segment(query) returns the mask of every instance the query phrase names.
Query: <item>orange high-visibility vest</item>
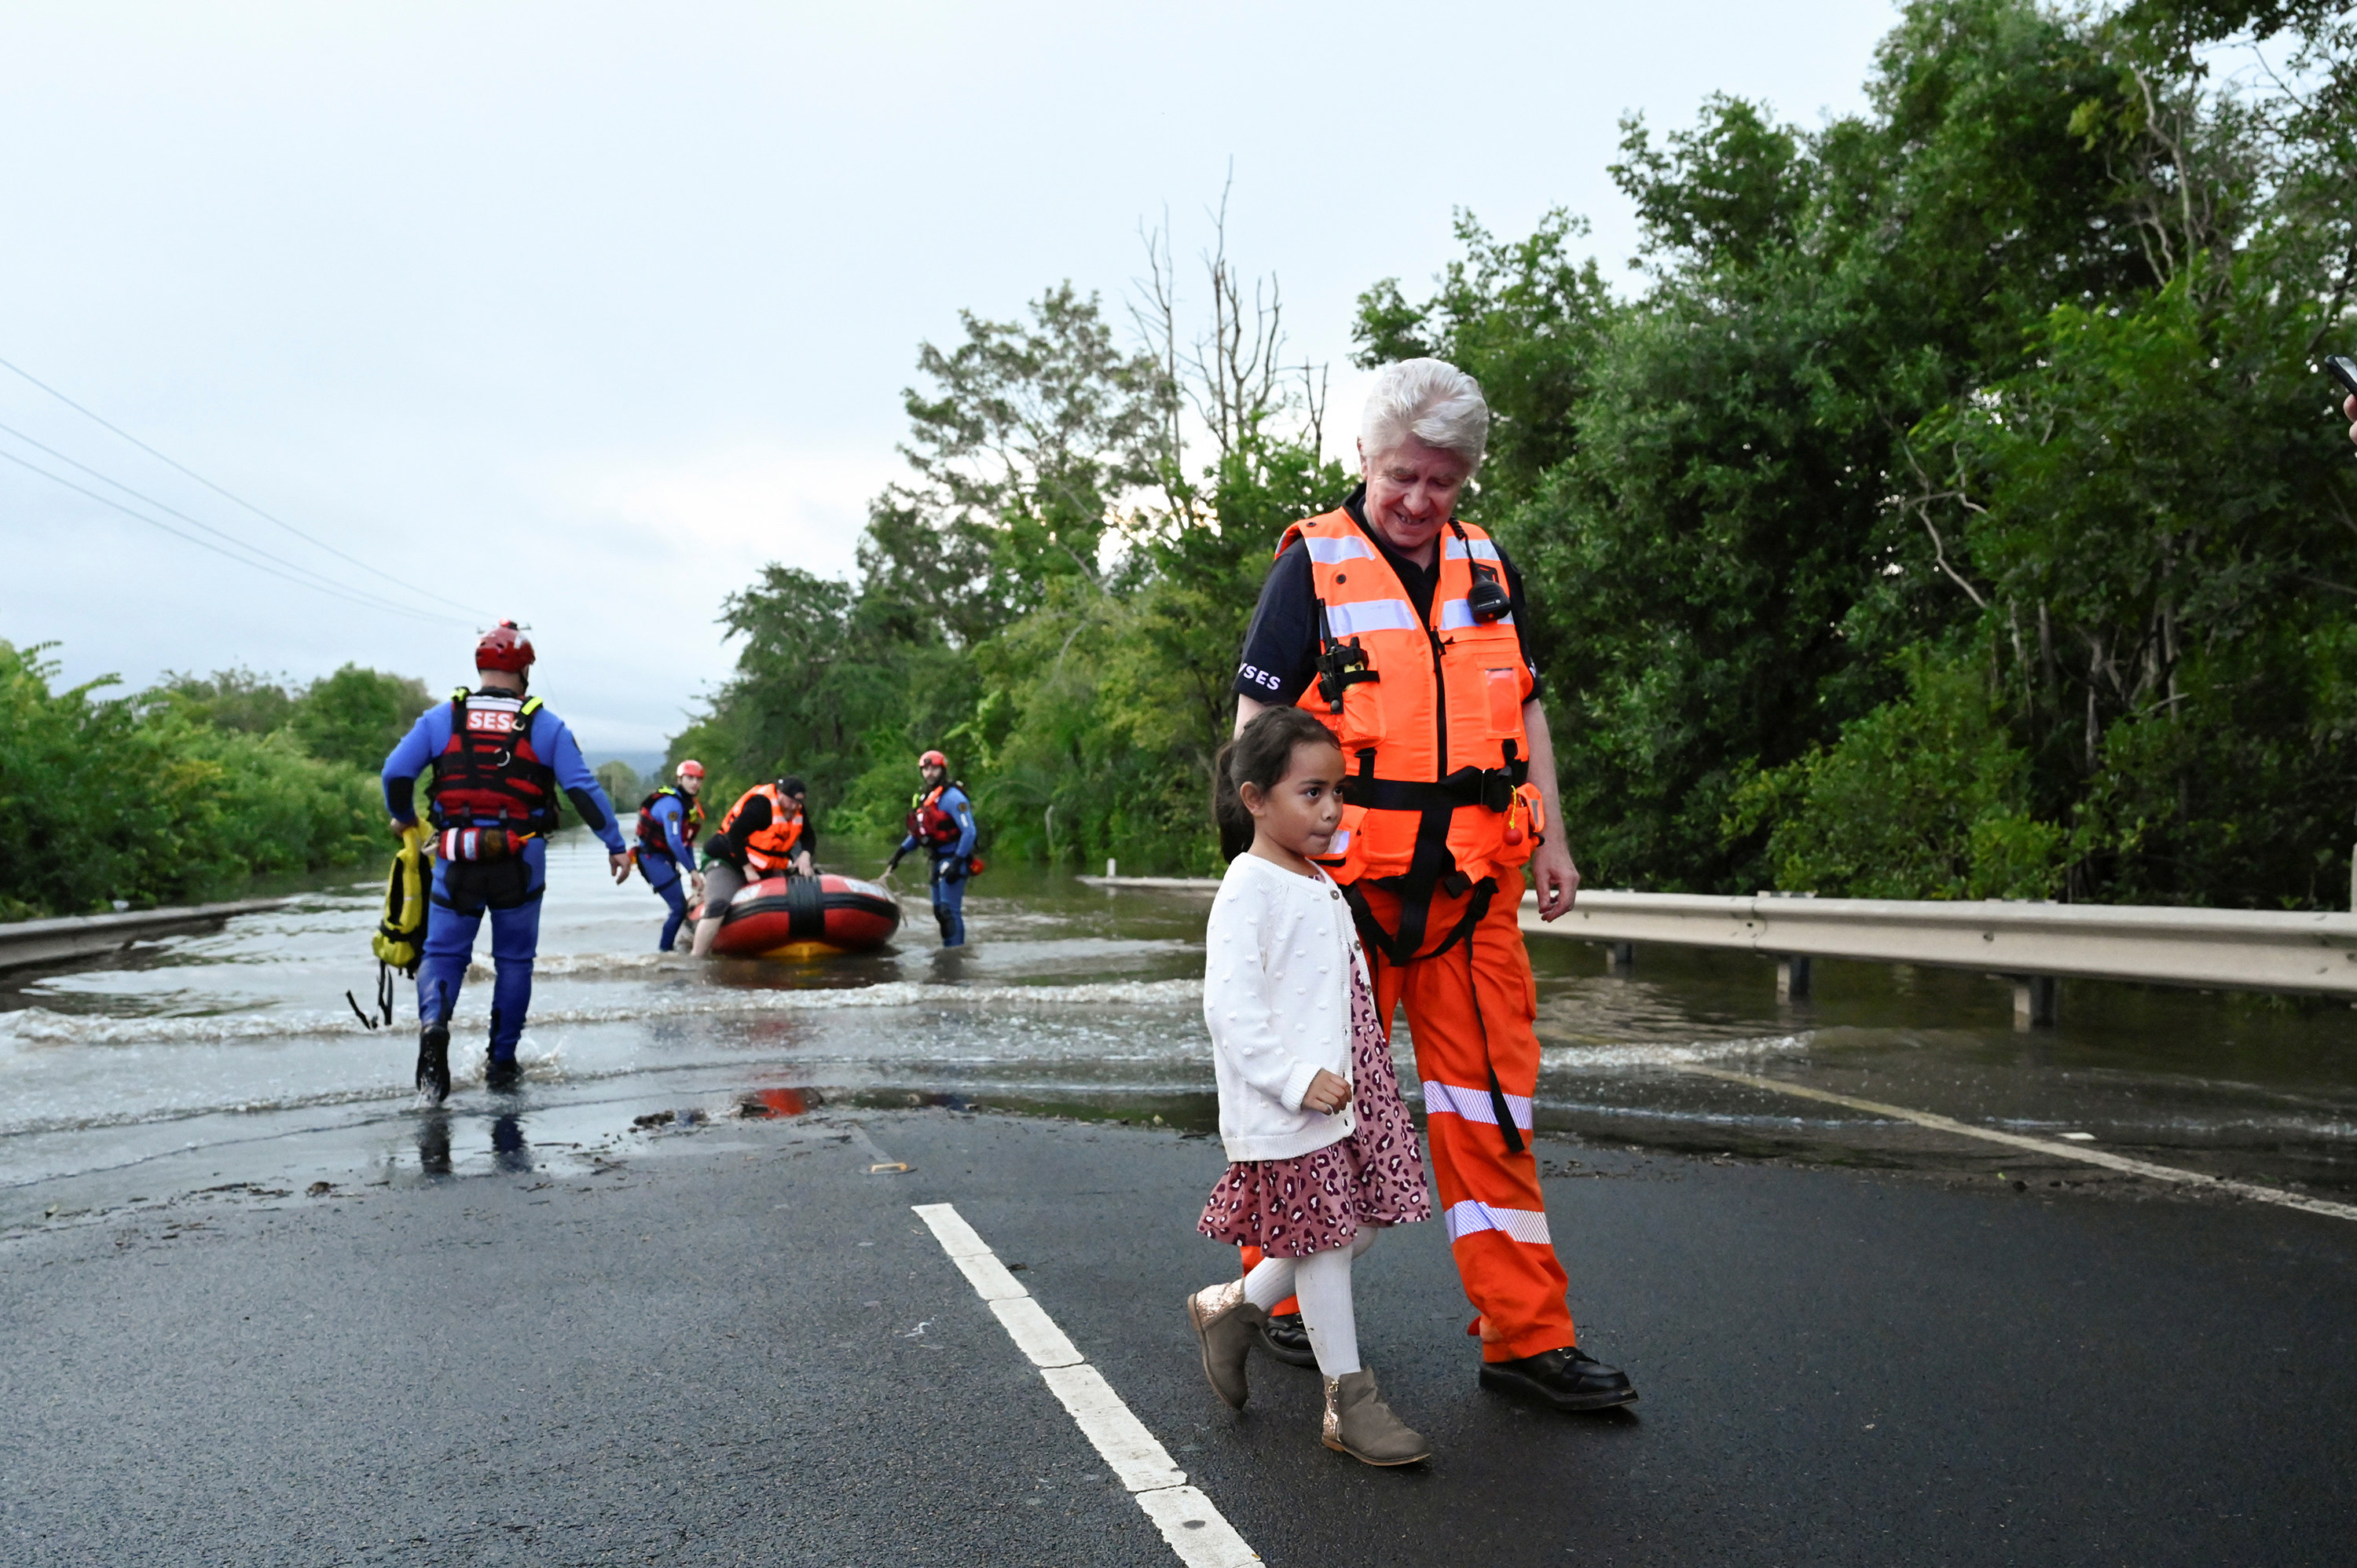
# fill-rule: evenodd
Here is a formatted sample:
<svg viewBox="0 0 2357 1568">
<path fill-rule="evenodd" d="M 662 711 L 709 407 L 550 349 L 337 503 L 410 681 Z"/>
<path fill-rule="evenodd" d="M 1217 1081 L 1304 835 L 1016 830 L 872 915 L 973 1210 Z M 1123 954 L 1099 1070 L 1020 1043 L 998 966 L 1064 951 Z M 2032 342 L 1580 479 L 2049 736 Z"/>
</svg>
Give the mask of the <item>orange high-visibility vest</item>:
<svg viewBox="0 0 2357 1568">
<path fill-rule="evenodd" d="M 1496 546 L 1482 530 L 1453 521 L 1439 537 L 1440 568 L 1428 622 L 1418 618 L 1414 603 L 1364 526 L 1340 510 L 1292 525 L 1279 543 L 1279 554 L 1297 538 L 1309 553 L 1320 640 L 1320 676 L 1297 701 L 1333 729 L 1346 757 L 1342 830 L 1327 862 L 1339 881 L 1458 871 L 1474 879 L 1510 873 L 1530 859 L 1540 826 L 1535 789 L 1525 783 L 1530 746 L 1522 709 L 1535 689 L 1511 615 L 1484 625 L 1467 604 L 1480 562 L 1503 584 Z M 1435 820 L 1421 865 L 1416 855 L 1419 830 L 1429 816 Z M 1446 814 L 1445 857 L 1438 826 Z"/>
<path fill-rule="evenodd" d="M 754 787 L 738 799 L 721 822 L 719 832 L 726 836 L 748 800 L 759 795 L 768 799 L 771 809 L 771 822 L 748 837 L 745 844 L 748 867 L 764 873 L 786 866 L 803 831 L 803 815 L 800 807 L 791 804 L 773 781 Z"/>
</svg>

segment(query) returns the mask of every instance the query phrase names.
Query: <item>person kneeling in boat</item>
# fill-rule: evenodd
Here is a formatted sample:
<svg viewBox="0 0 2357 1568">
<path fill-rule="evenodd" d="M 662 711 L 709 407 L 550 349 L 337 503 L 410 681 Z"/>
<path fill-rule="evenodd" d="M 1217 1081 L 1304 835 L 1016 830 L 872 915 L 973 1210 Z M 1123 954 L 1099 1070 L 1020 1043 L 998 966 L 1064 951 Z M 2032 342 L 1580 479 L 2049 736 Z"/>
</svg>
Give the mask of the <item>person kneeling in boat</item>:
<svg viewBox="0 0 2357 1568">
<path fill-rule="evenodd" d="M 639 870 L 670 910 L 659 938 L 658 951 L 671 953 L 687 910 L 687 892 L 682 884 L 692 883 L 695 897 L 703 897 L 705 877 L 694 868 L 694 845 L 704 819 L 698 798 L 705 771 L 698 760 L 685 759 L 677 766 L 674 784 L 656 789 L 642 800 L 638 811 L 636 861 Z"/>
<path fill-rule="evenodd" d="M 475 656 L 478 684 L 425 712 L 381 768 L 383 796 L 396 833 L 416 827 L 414 785 L 427 773 L 428 814 L 436 837 L 426 938 L 417 978 L 421 1032 L 415 1086 L 430 1102 L 438 1103 L 449 1093 L 448 1030 L 483 916 L 490 913 L 494 972 L 486 1085 L 494 1090 L 512 1090 L 522 1079 L 517 1051 L 531 1000 L 549 834 L 557 827 L 560 789 L 604 846 L 617 885 L 627 878 L 630 863 L 613 808 L 565 724 L 526 692 L 534 650 L 513 621 L 503 621 L 479 639 Z"/>
<path fill-rule="evenodd" d="M 813 876 L 815 832 L 807 817 L 805 783 L 791 774 L 749 789 L 733 805 L 705 852 L 704 900 L 693 944 L 693 956 L 709 957 L 732 898 L 747 885 L 770 877 L 791 875 Z"/>
<path fill-rule="evenodd" d="M 931 858 L 931 901 L 946 948 L 963 947 L 965 938 L 962 908 L 964 884 L 974 869 L 977 828 L 969 797 L 963 784 L 951 779 L 947 757 L 938 750 L 927 750 L 919 760 L 924 787 L 916 793 L 907 821 L 907 834 L 887 865 L 888 874 L 907 854 L 922 846 Z"/>
</svg>

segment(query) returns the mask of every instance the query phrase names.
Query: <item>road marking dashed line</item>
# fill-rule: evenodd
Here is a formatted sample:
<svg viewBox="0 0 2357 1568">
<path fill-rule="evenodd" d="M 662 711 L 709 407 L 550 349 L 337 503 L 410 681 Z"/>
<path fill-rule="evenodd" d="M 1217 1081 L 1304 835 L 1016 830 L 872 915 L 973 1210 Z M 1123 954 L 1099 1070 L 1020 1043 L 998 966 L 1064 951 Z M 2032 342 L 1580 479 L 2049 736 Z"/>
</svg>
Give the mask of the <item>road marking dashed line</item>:
<svg viewBox="0 0 2357 1568">
<path fill-rule="evenodd" d="M 951 1203 L 911 1206 L 1045 1381 L 1187 1568 L 1246 1568 L 1263 1562 L 1202 1492 L 1189 1485 L 1167 1451 L 969 1225 Z"/>
<path fill-rule="evenodd" d="M 2347 1220 L 2357 1220 L 2357 1206 L 2302 1196 L 2259 1185 L 2151 1163 L 2073 1143 L 2045 1139 L 1965 1123 L 1947 1117 L 1760 1076 L 1690 1063 L 1677 1065 L 1685 1072 L 1909 1121 L 1921 1126 L 2155 1179 L 2233 1194 L 2239 1197 Z"/>
</svg>

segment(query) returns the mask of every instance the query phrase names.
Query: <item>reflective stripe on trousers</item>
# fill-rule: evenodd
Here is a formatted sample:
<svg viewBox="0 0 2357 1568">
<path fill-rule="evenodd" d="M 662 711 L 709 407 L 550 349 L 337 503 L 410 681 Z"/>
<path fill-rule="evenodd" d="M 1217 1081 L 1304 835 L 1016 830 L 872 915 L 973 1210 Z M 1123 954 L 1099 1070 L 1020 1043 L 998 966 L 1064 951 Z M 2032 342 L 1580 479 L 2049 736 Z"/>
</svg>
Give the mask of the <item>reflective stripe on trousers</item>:
<svg viewBox="0 0 2357 1568">
<path fill-rule="evenodd" d="M 1493 1070 L 1512 1121 L 1527 1128 L 1540 1058 L 1534 1028 L 1534 986 L 1518 921 L 1519 874 L 1512 878 L 1467 939 L 1437 956 L 1421 956 L 1404 967 L 1383 961 L 1376 969 L 1378 1011 L 1387 1028 L 1398 1004 L 1405 1004 L 1419 1076 L 1426 1085 L 1426 1133 L 1433 1173 L 1466 1294 L 1480 1312 L 1485 1359 L 1510 1360 L 1577 1343 L 1566 1294 L 1568 1282 L 1551 1244 L 1534 1152 L 1509 1153 L 1488 1088 Z M 1421 953 L 1426 954 L 1458 925 L 1469 900 L 1435 892 Z M 1384 889 L 1360 885 L 1370 912 L 1388 931 L 1398 929 L 1399 898 Z"/>
<path fill-rule="evenodd" d="M 1421 1085 L 1426 1114 L 1453 1114 L 1494 1126 L 1497 1121 L 1494 1103 L 1486 1087 L 1478 1088 L 1427 1080 Z M 1531 1097 L 1508 1093 L 1503 1096 L 1513 1122 L 1526 1133 L 1533 1127 Z"/>
</svg>

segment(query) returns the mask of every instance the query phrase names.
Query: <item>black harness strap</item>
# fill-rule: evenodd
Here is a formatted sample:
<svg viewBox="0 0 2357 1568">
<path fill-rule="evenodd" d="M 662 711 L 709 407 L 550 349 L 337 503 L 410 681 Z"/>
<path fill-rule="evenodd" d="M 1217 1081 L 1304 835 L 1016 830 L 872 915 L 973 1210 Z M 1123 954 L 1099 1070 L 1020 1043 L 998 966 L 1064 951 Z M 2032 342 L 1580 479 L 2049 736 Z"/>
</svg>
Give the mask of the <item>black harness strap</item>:
<svg viewBox="0 0 2357 1568">
<path fill-rule="evenodd" d="M 1486 1021 L 1480 1001 L 1470 937 L 1488 914 L 1499 886 L 1494 879 L 1486 877 L 1469 885 L 1470 897 L 1465 912 L 1437 946 L 1426 953 L 1417 953 L 1427 925 L 1433 884 L 1426 881 L 1421 897 L 1411 900 L 1402 886 L 1401 931 L 1395 938 L 1384 932 L 1355 882 L 1342 889 L 1363 943 L 1372 957 L 1404 968 L 1409 961 L 1438 959 L 1461 941 L 1466 947 L 1469 992 L 1482 1040 L 1487 1085 L 1494 1116 L 1510 1154 L 1520 1155 L 1528 1146 L 1512 1115 L 1491 1058 Z M 1375 884 L 1407 883 L 1406 876 Z"/>
</svg>

